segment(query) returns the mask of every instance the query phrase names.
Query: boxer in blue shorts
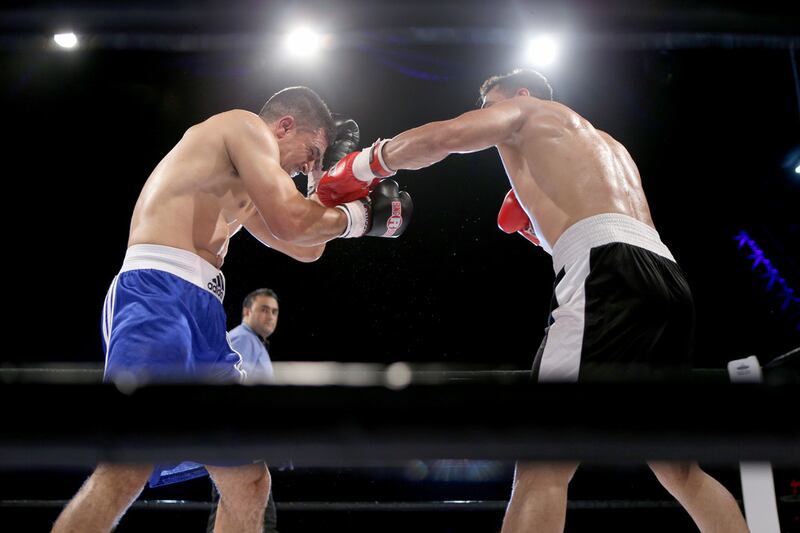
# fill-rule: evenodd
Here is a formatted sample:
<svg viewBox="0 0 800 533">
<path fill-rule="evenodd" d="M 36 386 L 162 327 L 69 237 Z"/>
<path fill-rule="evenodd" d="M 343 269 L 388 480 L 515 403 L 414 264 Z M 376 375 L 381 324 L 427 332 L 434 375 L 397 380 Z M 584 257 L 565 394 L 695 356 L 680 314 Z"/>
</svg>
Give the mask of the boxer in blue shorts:
<svg viewBox="0 0 800 533">
<path fill-rule="evenodd" d="M 452 154 L 497 148 L 512 187 L 501 208 L 497 222 L 505 232 L 517 232 L 552 255 L 557 278 L 551 324 L 535 366 L 538 381 L 580 381 L 600 367 L 613 369 L 611 377 L 635 367 L 634 375 L 684 367 L 688 361 L 693 325 L 692 298 L 683 275 L 655 229 L 636 165 L 624 146 L 569 108 L 552 100 L 552 89 L 543 75 L 531 70 L 521 70 L 487 79 L 481 88 L 482 109 L 470 111 L 452 119 L 425 124 L 375 144 L 367 151 L 350 153 L 343 161 L 351 162 L 321 177 L 318 192 L 322 201 L 358 198 L 382 179 L 401 169 L 419 169 L 433 164 Z M 560 532 L 564 529 L 568 485 L 578 464 L 519 464 L 502 532 Z M 733 496 L 695 463 L 650 462 L 657 479 L 677 498 L 702 531 L 746 532 L 747 526 Z M 508 265 L 510 298 L 519 284 L 531 282 L 525 266 Z"/>
<path fill-rule="evenodd" d="M 138 244 L 128 248 L 121 271 L 113 280 L 104 303 L 102 321 L 103 343 L 106 353 L 104 379 L 126 390 L 152 383 L 207 383 L 212 384 L 241 383 L 245 376 L 241 366 L 241 357 L 228 343 L 226 331 L 227 322 L 222 304 L 226 284 L 222 272 L 197 255 L 181 249 L 158 245 Z M 149 481 L 151 488 L 203 476 L 208 473 L 202 464 L 187 461 L 179 464 L 160 464 L 155 467 Z"/>
<path fill-rule="evenodd" d="M 328 241 L 338 237 L 385 236 L 399 236 L 408 224 L 410 198 L 395 187 L 382 187 L 369 197 L 325 208 L 314 193 L 303 197 L 290 177 L 300 173 L 309 174 L 310 184 L 317 182 L 324 159 L 334 161 L 357 146 L 357 128 L 352 120 L 339 128 L 322 99 L 308 87 L 290 87 L 273 95 L 258 114 L 238 109 L 218 114 L 188 129 L 174 148 L 160 161 L 144 185 L 133 212 L 126 256 L 121 270 L 110 286 L 103 309 L 102 328 L 106 352 L 105 379 L 125 389 L 156 383 L 237 383 L 243 378 L 239 355 L 228 345 L 222 301 L 226 282 L 220 270 L 231 238 L 242 227 L 267 246 L 305 263 L 319 259 Z M 162 473 L 178 480 L 206 471 L 191 463 L 177 466 L 100 464 L 61 513 L 54 525 L 53 532 L 109 532 L 151 478 L 153 485 L 162 482 Z M 220 494 L 215 525 L 216 532 L 260 532 L 271 481 L 263 461 L 239 466 L 205 466 Z M 398 228 L 395 222 L 398 216 L 405 221 Z"/>
</svg>

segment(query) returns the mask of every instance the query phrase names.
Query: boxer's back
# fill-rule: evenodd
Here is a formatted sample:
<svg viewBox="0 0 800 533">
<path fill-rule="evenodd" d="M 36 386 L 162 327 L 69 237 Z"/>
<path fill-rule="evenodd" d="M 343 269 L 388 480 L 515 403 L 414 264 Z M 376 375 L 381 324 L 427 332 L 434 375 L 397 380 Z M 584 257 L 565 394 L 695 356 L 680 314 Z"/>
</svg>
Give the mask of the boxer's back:
<svg viewBox="0 0 800 533">
<path fill-rule="evenodd" d="M 520 200 L 535 220 L 537 234 L 544 237 L 552 246 L 564 230 L 579 220 L 601 213 L 623 213 L 652 226 L 652 221 L 637 168 L 625 147 L 604 132 L 596 129 L 587 121 L 563 104 L 525 96 L 513 98 L 519 103 L 527 117 L 522 127 L 509 142 L 498 146 L 502 159 Z"/>
</svg>

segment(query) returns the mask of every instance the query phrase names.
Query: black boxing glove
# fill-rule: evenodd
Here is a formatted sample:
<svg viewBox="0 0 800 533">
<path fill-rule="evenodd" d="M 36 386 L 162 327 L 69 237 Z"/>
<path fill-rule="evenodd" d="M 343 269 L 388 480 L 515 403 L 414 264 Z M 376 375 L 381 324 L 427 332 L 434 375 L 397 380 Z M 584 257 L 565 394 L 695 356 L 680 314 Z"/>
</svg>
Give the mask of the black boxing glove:
<svg viewBox="0 0 800 533">
<path fill-rule="evenodd" d="M 360 140 L 360 133 L 358 124 L 352 119 L 347 118 L 342 115 L 333 114 L 334 122 L 336 129 L 336 136 L 330 143 L 324 154 L 320 169 L 316 169 L 308 175 L 307 197 L 316 192 L 319 180 L 322 176 L 322 172 L 329 169 L 348 154 L 357 150 Z"/>
<path fill-rule="evenodd" d="M 401 236 L 410 222 L 413 211 L 413 203 L 409 194 L 404 191 L 399 191 L 398 183 L 390 179 L 385 179 L 374 188 L 366 198 L 336 206 L 347 215 L 348 224 L 344 232 L 340 237 L 349 238 L 368 236 L 395 238 Z"/>
<path fill-rule="evenodd" d="M 358 124 L 352 119 L 347 118 L 341 115 L 334 114 L 334 122 L 336 129 L 336 137 L 329 145 L 325 152 L 322 164 L 322 170 L 328 170 L 346 155 L 354 151 L 358 150 L 360 139 L 360 133 Z"/>
</svg>

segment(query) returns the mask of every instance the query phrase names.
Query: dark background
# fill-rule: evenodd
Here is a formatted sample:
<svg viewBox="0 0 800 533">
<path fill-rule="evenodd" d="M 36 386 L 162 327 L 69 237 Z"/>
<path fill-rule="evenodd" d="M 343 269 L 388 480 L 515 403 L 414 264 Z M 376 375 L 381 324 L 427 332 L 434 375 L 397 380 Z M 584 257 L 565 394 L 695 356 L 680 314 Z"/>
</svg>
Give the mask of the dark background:
<svg viewBox="0 0 800 533">
<path fill-rule="evenodd" d="M 4 11 L 6 47 L 0 50 L 0 83 L 4 99 L 11 240 L 5 255 L 16 329 L 48 337 L 37 349 L 6 353 L 5 359 L 26 365 L 42 361 L 102 361 L 98 319 L 104 294 L 124 255 L 131 211 L 148 173 L 191 125 L 232 107 L 257 111 L 269 96 L 283 87 L 302 83 L 316 89 L 334 111 L 351 115 L 360 125 L 364 144 L 429 121 L 449 118 L 474 107 L 482 80 L 520 65 L 521 44 L 471 44 L 463 39 L 438 45 L 391 36 L 410 28 L 442 26 L 478 34 L 500 27 L 508 37 L 528 26 L 570 28 L 558 63 L 547 70 L 557 98 L 624 143 L 638 163 L 656 226 L 685 272 L 695 295 L 698 319 L 696 365 L 718 368 L 730 359 L 756 354 L 765 362 L 799 344 L 797 302 L 785 312 L 732 239 L 741 229 L 749 232 L 794 290 L 800 287 L 798 221 L 800 178 L 784 167 L 788 155 L 800 146 L 800 112 L 789 48 L 799 37 L 785 28 L 793 13 L 765 7 L 742 12 L 701 3 L 693 10 L 665 2 L 648 10 L 623 3 L 604 12 L 589 2 L 569 5 L 461 2 L 457 4 L 376 4 L 367 18 L 362 2 L 326 3 L 302 10 L 329 32 L 347 37 L 311 64 L 281 58 L 276 46 L 198 46 L 198 36 L 281 34 L 302 3 L 232 3 L 227 10 L 211 4 L 178 4 L 169 11 L 152 4 L 59 3 Z M 280 325 L 271 341 L 274 360 L 413 361 L 528 366 L 543 333 L 553 276 L 549 255 L 497 230 L 496 211 L 509 186 L 495 149 L 451 157 L 425 170 L 399 173 L 397 179 L 413 196 L 416 208 L 413 222 L 403 238 L 333 241 L 317 264 L 300 264 L 262 246 L 244 232 L 233 238 L 225 265 L 229 326 L 238 323 L 242 296 L 261 285 L 278 291 L 282 308 Z M 67 24 L 84 33 L 85 48 L 65 53 L 30 38 Z M 698 37 L 700 29 L 728 37 L 733 46 L 680 41 L 679 35 Z M 142 38 L 156 34 L 184 50 L 157 49 Z M 673 36 L 661 47 L 630 36 L 641 34 Z M 755 33 L 781 39 L 776 46 L 766 39 L 743 44 L 734 40 Z"/>
<path fill-rule="evenodd" d="M 124 256 L 131 212 L 144 180 L 189 126 L 223 110 L 239 108 L 257 111 L 275 91 L 298 83 L 314 88 L 334 111 L 351 115 L 360 125 L 364 144 L 430 121 L 450 118 L 474 107 L 483 79 L 521 66 L 518 31 L 568 28 L 564 49 L 554 68 L 543 68 L 561 101 L 622 142 L 638 163 L 656 226 L 685 272 L 694 293 L 697 312 L 696 367 L 721 368 L 731 359 L 757 354 L 762 364 L 800 344 L 798 303 L 783 303 L 733 239 L 746 230 L 778 269 L 786 287 L 800 289 L 800 178 L 793 171 L 800 147 L 797 73 L 789 48 L 798 48 L 797 9 L 774 2 L 538 2 L 350 2 L 170 2 L 29 2 L 0 8 L 0 92 L 2 96 L 8 241 L 4 255 L 5 285 L 9 290 L 6 330 L 19 341 L 8 344 L 0 364 L 29 366 L 46 362 L 102 364 L 99 324 L 103 297 Z M 223 269 L 227 278 L 226 310 L 231 328 L 238 323 L 242 297 L 253 288 L 269 286 L 280 296 L 281 318 L 270 348 L 274 360 L 397 361 L 463 363 L 476 367 L 528 368 L 543 333 L 553 278 L 550 257 L 517 236 L 505 235 L 496 228 L 496 212 L 509 186 L 496 151 L 454 156 L 421 172 L 400 172 L 396 178 L 415 200 L 415 218 L 403 238 L 332 241 L 318 263 L 303 265 L 265 248 L 244 232 L 234 237 Z M 342 39 L 311 65 L 281 57 L 274 42 L 299 12 Z M 70 53 L 53 49 L 46 40 L 56 29 L 70 26 L 86 45 Z M 279 500 L 314 496 L 298 473 L 284 481 Z M 476 497 L 506 499 L 510 470 L 504 470 L 496 483 Z M 403 498 L 398 488 L 362 493 L 350 488 L 353 499 Z M 321 500 L 347 492 L 318 472 Z M 52 497 L 68 498 L 83 474 L 72 473 L 76 481 Z M 413 28 L 446 28 L 432 40 Z M 586 483 L 590 493 L 602 493 L 603 483 Z M 245 44 L 219 44 L 233 34 Z M 356 487 L 360 475 L 343 474 Z M 292 482 L 305 487 L 294 496 Z M 735 486 L 736 475 L 722 472 Z"/>
</svg>

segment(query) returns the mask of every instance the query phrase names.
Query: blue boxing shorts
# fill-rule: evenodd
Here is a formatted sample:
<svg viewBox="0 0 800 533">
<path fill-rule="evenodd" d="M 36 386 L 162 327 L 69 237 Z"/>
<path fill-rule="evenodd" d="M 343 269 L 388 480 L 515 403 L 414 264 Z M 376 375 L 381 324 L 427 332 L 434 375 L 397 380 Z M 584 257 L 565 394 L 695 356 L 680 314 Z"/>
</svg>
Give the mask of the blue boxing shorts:
<svg viewBox="0 0 800 533">
<path fill-rule="evenodd" d="M 132 245 L 127 251 L 122 268 L 111 284 L 105 300 L 102 316 L 102 329 L 105 354 L 104 382 L 115 382 L 121 388 L 129 389 L 154 383 L 211 383 L 216 384 L 241 383 L 246 375 L 241 368 L 242 357 L 229 345 L 226 328 L 226 317 L 222 303 L 225 285 L 222 272 L 200 257 L 185 250 L 165 246 L 149 245 Z M 178 465 L 158 465 L 150 479 L 150 486 L 163 485 L 206 475 L 207 471 L 200 464 L 185 462 Z"/>
</svg>

